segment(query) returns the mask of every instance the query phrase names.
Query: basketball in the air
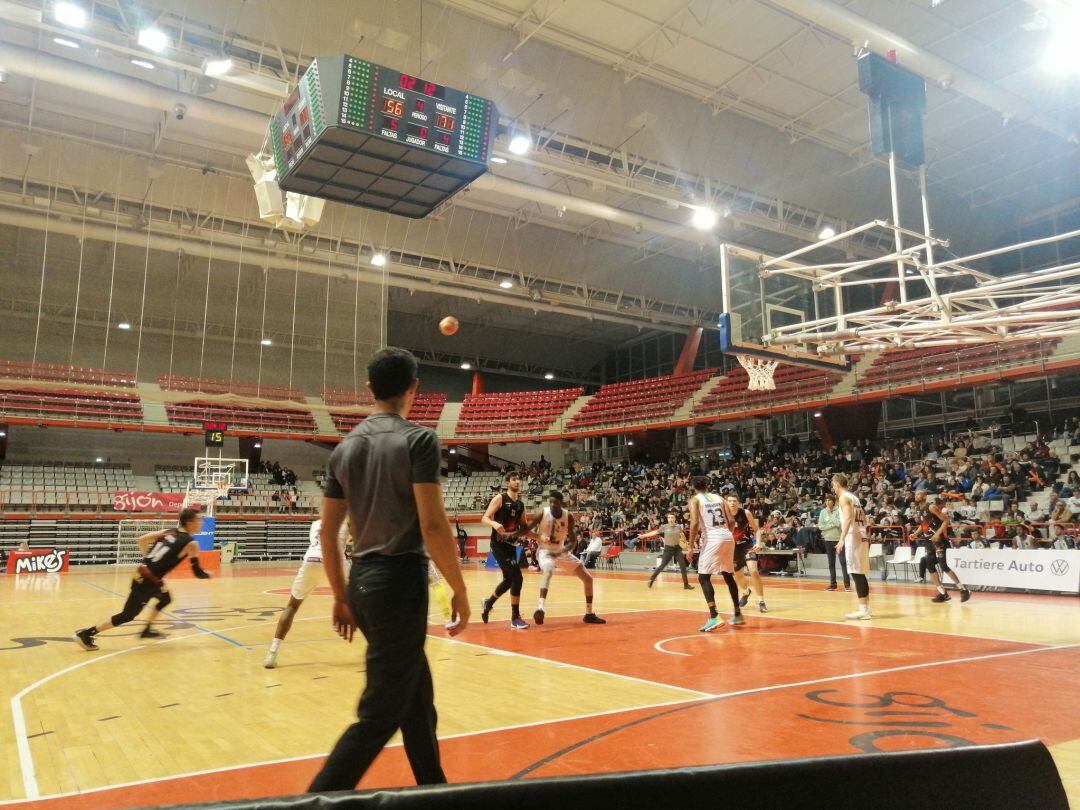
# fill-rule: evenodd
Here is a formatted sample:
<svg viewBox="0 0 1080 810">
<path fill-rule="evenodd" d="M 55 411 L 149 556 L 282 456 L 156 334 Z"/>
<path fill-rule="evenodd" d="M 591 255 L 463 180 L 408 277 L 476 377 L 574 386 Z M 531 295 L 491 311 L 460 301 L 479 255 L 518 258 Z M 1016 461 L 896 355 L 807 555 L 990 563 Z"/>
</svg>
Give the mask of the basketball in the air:
<svg viewBox="0 0 1080 810">
<path fill-rule="evenodd" d="M 453 316 L 446 316 L 439 322 L 439 329 L 442 334 L 448 336 L 454 335 L 459 330 L 459 321 Z"/>
</svg>

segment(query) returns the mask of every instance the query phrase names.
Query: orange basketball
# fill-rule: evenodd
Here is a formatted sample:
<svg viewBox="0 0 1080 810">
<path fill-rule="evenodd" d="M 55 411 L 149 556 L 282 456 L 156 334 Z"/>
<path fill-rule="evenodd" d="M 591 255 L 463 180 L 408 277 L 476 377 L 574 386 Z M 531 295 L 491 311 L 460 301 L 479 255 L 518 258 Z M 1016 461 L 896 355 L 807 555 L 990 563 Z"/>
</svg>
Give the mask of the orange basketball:
<svg viewBox="0 0 1080 810">
<path fill-rule="evenodd" d="M 459 321 L 453 316 L 446 316 L 439 322 L 439 330 L 444 335 L 450 336 L 455 334 L 459 328 Z"/>
</svg>

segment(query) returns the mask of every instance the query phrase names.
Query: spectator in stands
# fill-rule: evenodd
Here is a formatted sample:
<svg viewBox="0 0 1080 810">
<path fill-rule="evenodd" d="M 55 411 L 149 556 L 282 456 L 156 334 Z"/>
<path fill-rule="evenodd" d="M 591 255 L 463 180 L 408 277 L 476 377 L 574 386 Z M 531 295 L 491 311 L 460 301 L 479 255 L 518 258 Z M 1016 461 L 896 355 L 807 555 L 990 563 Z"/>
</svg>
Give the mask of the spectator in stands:
<svg viewBox="0 0 1080 810">
<path fill-rule="evenodd" d="M 584 554 L 583 562 L 586 567 L 592 569 L 596 567 L 596 562 L 603 552 L 604 542 L 601 534 L 594 534 L 590 540 Z"/>
</svg>

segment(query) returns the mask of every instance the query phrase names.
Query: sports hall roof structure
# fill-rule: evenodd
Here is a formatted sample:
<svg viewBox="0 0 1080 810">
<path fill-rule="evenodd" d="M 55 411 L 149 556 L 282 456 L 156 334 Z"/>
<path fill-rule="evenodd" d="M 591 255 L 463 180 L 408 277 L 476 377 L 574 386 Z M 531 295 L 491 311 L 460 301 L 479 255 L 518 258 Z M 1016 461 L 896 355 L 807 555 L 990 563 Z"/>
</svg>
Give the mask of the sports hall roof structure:
<svg viewBox="0 0 1080 810">
<path fill-rule="evenodd" d="M 1012 241 L 1025 223 L 1080 207 L 1080 79 L 1043 70 L 1043 54 L 1061 24 L 1059 2 L 990 0 L 401 0 L 393 3 L 322 0 L 309 4 L 85 0 L 88 22 L 78 30 L 57 21 L 52 0 L 0 0 L 0 307 L 15 316 L 0 337 L 16 346 L 43 312 L 70 334 L 73 356 L 80 322 L 106 331 L 118 305 L 161 338 L 195 337 L 213 346 L 255 345 L 266 334 L 326 353 L 387 338 L 450 364 L 465 356 L 508 368 L 555 367 L 561 378 L 584 380 L 611 349 L 653 334 L 713 324 L 721 306 L 716 247 L 726 241 L 776 256 L 813 242 L 824 226 L 839 231 L 889 212 L 887 170 L 869 154 L 865 100 L 857 88 L 854 58 L 862 49 L 898 51 L 899 61 L 928 78 L 927 170 L 935 233 L 949 238 L 954 254 L 974 253 Z M 269 115 L 314 56 L 346 52 L 494 99 L 508 131 L 528 134 L 534 146 L 524 157 L 509 153 L 505 136 L 495 146 L 504 164 L 420 223 L 329 203 L 320 224 L 299 235 L 261 223 L 243 157 L 259 148 Z M 817 261 L 868 258 L 891 250 L 889 235 L 869 230 L 819 252 Z M 721 214 L 716 230 L 704 234 L 688 225 L 692 207 L 704 204 Z M 202 267 L 205 308 L 172 305 Z M 150 25 L 165 31 L 170 46 L 159 54 L 138 46 L 138 31 Z M 454 344 L 428 325 L 453 312 L 465 326 Z M 350 329 L 335 333 L 334 307 L 352 294 Z M 203 75 L 207 59 L 231 57 L 234 69 L 216 78 Z M 360 312 L 387 310 L 376 330 L 360 336 Z M 240 306 L 263 298 L 261 321 L 244 320 Z M 369 266 L 377 250 L 390 258 L 382 270 Z M 96 290 L 109 276 L 115 299 Z M 904 217 L 919 222 L 918 206 L 904 208 Z"/>
</svg>

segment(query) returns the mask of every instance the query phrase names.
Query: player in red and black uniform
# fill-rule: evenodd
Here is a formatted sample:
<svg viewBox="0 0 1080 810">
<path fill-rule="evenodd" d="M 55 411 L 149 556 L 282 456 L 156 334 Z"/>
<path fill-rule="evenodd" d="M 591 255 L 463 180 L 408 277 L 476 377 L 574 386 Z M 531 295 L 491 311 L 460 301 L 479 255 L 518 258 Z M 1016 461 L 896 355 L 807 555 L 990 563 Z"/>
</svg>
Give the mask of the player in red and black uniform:
<svg viewBox="0 0 1080 810">
<path fill-rule="evenodd" d="M 481 617 L 485 624 L 496 601 L 509 589 L 511 595 L 511 628 L 516 629 L 526 629 L 530 626 L 520 617 L 520 600 L 523 578 L 517 556 L 519 538 L 517 534 L 525 529 L 524 504 L 520 499 L 521 476 L 514 471 L 506 474 L 506 491 L 493 496 L 481 521 L 492 530 L 490 546 L 491 551 L 503 574 L 503 578 L 490 597 L 483 599 Z"/>
<path fill-rule="evenodd" d="M 951 522 L 947 513 L 942 510 L 940 502 L 930 503 L 925 491 L 917 491 L 915 497 L 915 503 L 920 512 L 923 535 L 922 541 L 925 546 L 929 572 L 938 591 L 932 601 L 936 603 L 943 603 L 952 600 L 942 584 L 941 573 L 947 574 L 959 588 L 962 602 L 968 601 L 971 596 L 970 592 L 960 581 L 959 576 L 947 565 L 946 552 L 949 546 L 948 532 Z"/>
<path fill-rule="evenodd" d="M 759 598 L 759 612 L 768 612 L 764 598 L 764 586 L 758 570 L 757 557 L 754 551 L 757 541 L 759 527 L 756 519 L 750 511 L 742 507 L 738 494 L 733 491 L 728 491 L 724 495 L 728 510 L 732 517 L 730 525 L 735 541 L 734 563 L 736 577 L 741 579 L 739 607 L 745 607 L 749 599 L 752 585 Z M 747 581 L 747 571 L 750 572 L 750 582 Z"/>
<path fill-rule="evenodd" d="M 152 629 L 151 625 L 157 616 L 171 601 L 171 595 L 165 586 L 164 577 L 185 559 L 189 559 L 194 575 L 203 580 L 211 576 L 200 567 L 197 556 L 198 545 L 191 535 L 201 530 L 201 514 L 198 509 L 186 508 L 179 511 L 179 527 L 140 536 L 137 541 L 141 552 L 145 555 L 133 579 L 128 597 L 121 612 L 100 624 L 76 632 L 73 639 L 85 650 L 99 650 L 94 638 L 100 633 L 133 621 L 150 600 L 156 599 L 157 603 L 140 638 L 163 638 L 165 634 Z"/>
</svg>

